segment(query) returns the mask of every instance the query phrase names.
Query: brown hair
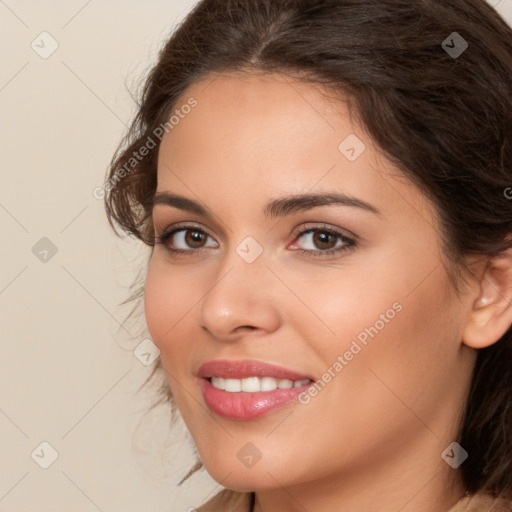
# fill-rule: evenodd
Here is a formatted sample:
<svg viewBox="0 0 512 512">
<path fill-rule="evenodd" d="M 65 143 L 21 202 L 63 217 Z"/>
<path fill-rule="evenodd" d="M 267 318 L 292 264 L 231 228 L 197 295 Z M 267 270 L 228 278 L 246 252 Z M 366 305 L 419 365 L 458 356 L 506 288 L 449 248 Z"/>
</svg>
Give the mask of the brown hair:
<svg viewBox="0 0 512 512">
<path fill-rule="evenodd" d="M 358 118 L 388 159 L 402 170 L 436 205 L 440 219 L 443 250 L 456 292 L 471 270 L 464 262 L 467 255 L 491 257 L 512 246 L 512 201 L 505 192 L 512 183 L 512 29 L 485 0 L 205 0 L 199 2 L 173 33 L 160 52 L 158 60 L 145 80 L 137 115 L 112 160 L 105 203 L 109 221 L 115 232 L 117 226 L 150 246 L 154 245 L 151 206 L 157 183 L 157 158 L 160 139 L 144 158 L 133 160 L 133 155 L 164 126 L 189 86 L 215 72 L 246 71 L 287 74 L 308 82 L 316 82 L 349 98 L 355 105 Z M 470 455 L 460 468 L 464 482 L 470 492 L 485 491 L 512 499 L 512 328 L 492 346 L 479 350 L 461 429 L 459 442 Z M 468 47 L 460 56 L 449 52 L 461 41 L 467 41 Z M 162 388 L 164 399 L 173 403 L 168 385 Z M 151 375 L 163 371 L 159 362 Z M 139 289 L 130 299 L 142 296 Z"/>
</svg>

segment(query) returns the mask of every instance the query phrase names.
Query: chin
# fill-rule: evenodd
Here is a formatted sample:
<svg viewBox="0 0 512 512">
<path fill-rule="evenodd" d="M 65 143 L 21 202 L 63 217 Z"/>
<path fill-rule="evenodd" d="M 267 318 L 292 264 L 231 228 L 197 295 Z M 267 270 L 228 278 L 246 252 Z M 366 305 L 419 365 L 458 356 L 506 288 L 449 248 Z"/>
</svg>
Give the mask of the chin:
<svg viewBox="0 0 512 512">
<path fill-rule="evenodd" d="M 234 491 L 243 492 L 260 491 L 274 489 L 280 485 L 286 486 L 291 484 L 289 472 L 284 468 L 275 468 L 264 463 L 263 458 L 251 468 L 244 467 L 236 457 L 234 460 L 227 460 L 221 464 L 215 463 L 209 464 L 208 461 L 203 461 L 206 470 L 213 479 L 223 486 Z"/>
<path fill-rule="evenodd" d="M 217 475 L 212 475 L 210 472 L 210 476 L 220 484 L 228 489 L 239 492 L 248 492 L 268 490 L 276 488 L 276 481 L 272 479 L 266 474 L 266 478 L 261 478 L 248 475 L 244 477 L 243 476 L 230 474 L 227 478 L 225 473 L 223 477 L 216 478 Z"/>
</svg>

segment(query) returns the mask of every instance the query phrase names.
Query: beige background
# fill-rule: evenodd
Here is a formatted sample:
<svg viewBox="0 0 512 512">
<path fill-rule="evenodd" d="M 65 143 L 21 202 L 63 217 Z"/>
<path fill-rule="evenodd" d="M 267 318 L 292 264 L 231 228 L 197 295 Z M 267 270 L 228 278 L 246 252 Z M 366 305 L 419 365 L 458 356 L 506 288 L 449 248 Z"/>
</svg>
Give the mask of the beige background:
<svg viewBox="0 0 512 512">
<path fill-rule="evenodd" d="M 143 512 L 184 511 L 199 504 L 220 487 L 204 472 L 176 487 L 193 462 L 193 447 L 182 424 L 170 432 L 165 407 L 143 416 L 152 398 L 151 390 L 136 391 L 150 371 L 145 348 L 136 348 L 147 336 L 132 322 L 123 323 L 128 309 L 117 306 L 126 297 L 128 284 L 144 261 L 145 249 L 136 243 L 116 239 L 107 225 L 102 202 L 93 196 L 93 190 L 103 183 L 108 162 L 135 109 L 128 90 L 153 62 L 158 49 L 175 24 L 196 2 L 191 0 L 175 0 L 143 2 L 112 0 L 32 1 L 0 0 L 0 236 L 0 512 Z M 512 23 L 512 0 L 495 0 L 491 2 Z M 45 55 L 57 44 L 57 50 L 50 56 Z"/>
</svg>

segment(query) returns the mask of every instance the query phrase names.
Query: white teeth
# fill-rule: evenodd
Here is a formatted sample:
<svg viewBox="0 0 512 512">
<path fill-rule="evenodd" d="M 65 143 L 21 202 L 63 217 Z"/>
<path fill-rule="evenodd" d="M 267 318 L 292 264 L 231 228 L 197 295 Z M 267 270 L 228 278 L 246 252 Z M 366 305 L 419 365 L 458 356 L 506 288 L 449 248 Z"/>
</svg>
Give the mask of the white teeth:
<svg viewBox="0 0 512 512">
<path fill-rule="evenodd" d="M 292 380 L 287 379 L 283 379 L 278 382 L 278 388 L 281 389 L 289 389 L 293 387 L 294 383 Z"/>
<path fill-rule="evenodd" d="M 211 383 L 215 388 L 229 392 L 249 392 L 272 391 L 276 389 L 288 389 L 301 387 L 310 383 L 311 381 L 307 379 L 300 381 L 294 381 L 287 379 L 280 379 L 280 380 L 270 377 L 250 377 L 242 379 L 233 379 L 217 377 L 211 377 Z"/>
<path fill-rule="evenodd" d="M 269 377 L 262 377 L 261 380 L 260 387 L 261 385 L 261 391 L 272 391 L 276 389 L 277 389 L 278 385 L 277 381 L 275 378 Z"/>
<path fill-rule="evenodd" d="M 257 377 L 248 377 L 250 378 L 245 378 L 241 380 L 241 390 L 245 392 L 256 392 L 260 391 L 260 385 L 259 378 Z"/>
<path fill-rule="evenodd" d="M 225 379 L 220 377 L 212 377 L 211 382 L 213 386 L 221 390 L 224 390 L 225 388 Z"/>
<path fill-rule="evenodd" d="M 225 391 L 232 392 L 239 392 L 242 390 L 241 385 L 241 380 L 239 379 L 225 379 L 224 387 Z"/>
</svg>

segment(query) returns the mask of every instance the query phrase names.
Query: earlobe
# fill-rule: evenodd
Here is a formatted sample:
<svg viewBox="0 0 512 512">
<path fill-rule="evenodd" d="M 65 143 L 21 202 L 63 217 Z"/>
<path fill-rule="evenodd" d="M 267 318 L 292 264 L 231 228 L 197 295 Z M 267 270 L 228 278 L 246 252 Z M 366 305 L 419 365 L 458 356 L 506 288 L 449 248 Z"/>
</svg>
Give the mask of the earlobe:
<svg viewBox="0 0 512 512">
<path fill-rule="evenodd" d="M 468 319 L 463 331 L 462 340 L 467 346 L 477 349 L 487 347 L 495 343 L 511 328 L 512 322 L 512 247 L 490 260 L 480 280 L 479 293 L 473 302 L 472 308 L 468 315 Z"/>
<path fill-rule="evenodd" d="M 480 309 L 485 306 L 491 303 L 493 298 L 485 296 L 481 296 L 475 301 L 474 306 L 475 309 Z"/>
</svg>

